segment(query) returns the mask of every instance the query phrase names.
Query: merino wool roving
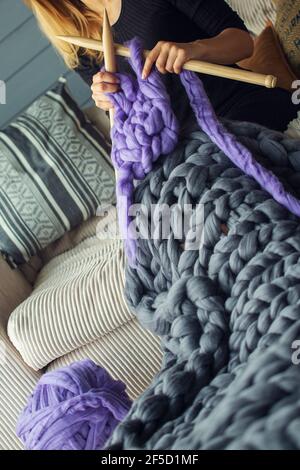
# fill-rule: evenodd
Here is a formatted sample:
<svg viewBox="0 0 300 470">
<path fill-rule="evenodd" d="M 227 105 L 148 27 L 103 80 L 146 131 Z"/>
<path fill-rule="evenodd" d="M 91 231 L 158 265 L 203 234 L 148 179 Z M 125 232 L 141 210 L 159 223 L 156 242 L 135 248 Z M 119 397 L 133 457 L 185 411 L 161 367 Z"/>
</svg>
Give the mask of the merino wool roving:
<svg viewBox="0 0 300 470">
<path fill-rule="evenodd" d="M 131 406 L 131 402 L 125 390 L 125 385 L 120 381 L 113 380 L 107 371 L 88 360 L 84 360 L 53 372 L 47 373 L 41 378 L 19 420 L 17 428 L 17 434 L 24 443 L 27 450 L 98 450 L 102 449 L 118 423 L 125 417 Z"/>
<path fill-rule="evenodd" d="M 160 156 L 166 155 L 175 149 L 179 140 L 179 126 L 171 105 L 170 99 L 158 72 L 154 69 L 147 80 L 141 79 L 143 64 L 142 45 L 136 37 L 128 44 L 131 51 L 131 64 L 137 78 L 127 75 L 119 74 L 121 92 L 109 95 L 115 107 L 115 122 L 112 131 L 112 159 L 117 172 L 117 191 L 119 222 L 121 233 L 124 239 L 129 262 L 133 267 L 136 257 L 136 243 L 130 232 L 130 208 L 133 203 L 134 181 L 144 179 Z M 201 81 L 195 73 L 184 70 L 181 74 L 181 81 L 187 93 L 199 126 L 231 161 L 247 175 L 252 177 L 277 201 L 296 215 L 300 216 L 300 200 L 288 191 L 277 176 L 257 161 L 251 151 L 232 133 L 219 121 L 209 100 Z"/>
<path fill-rule="evenodd" d="M 198 207 L 204 207 L 203 235 L 201 244 L 192 250 L 188 249 L 185 238 L 177 238 L 172 226 L 168 237 L 142 238 L 136 241 L 134 266 L 128 265 L 126 277 L 126 294 L 130 308 L 135 311 L 141 323 L 161 338 L 164 355 L 162 368 L 145 393 L 136 400 L 124 421 L 117 427 L 107 447 L 111 450 L 190 450 L 299 449 L 300 391 L 299 343 L 300 339 L 300 230 L 299 213 L 300 181 L 300 141 L 290 139 L 282 134 L 252 123 L 218 122 L 198 78 L 186 71 L 181 76 L 200 128 L 179 141 L 172 152 L 156 161 L 148 175 L 137 183 L 133 195 L 133 202 L 144 207 L 149 215 L 151 206 L 176 205 L 184 211 L 185 204 L 191 206 L 193 215 L 190 219 L 190 227 L 194 232 Z M 137 221 L 140 232 L 145 234 L 150 218 L 140 217 Z M 139 46 L 133 42 L 133 59 Z"/>
</svg>

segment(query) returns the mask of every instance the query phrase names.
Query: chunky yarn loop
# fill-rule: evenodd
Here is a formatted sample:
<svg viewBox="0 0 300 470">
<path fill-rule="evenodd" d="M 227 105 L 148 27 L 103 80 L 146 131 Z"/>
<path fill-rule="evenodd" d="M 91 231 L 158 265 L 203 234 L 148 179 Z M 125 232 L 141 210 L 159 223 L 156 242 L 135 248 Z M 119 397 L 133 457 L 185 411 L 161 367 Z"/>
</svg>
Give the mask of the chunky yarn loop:
<svg viewBox="0 0 300 470">
<path fill-rule="evenodd" d="M 278 177 L 272 172 L 259 163 L 249 149 L 244 145 L 240 143 L 236 137 L 225 128 L 219 121 L 207 96 L 202 83 L 194 73 L 185 70 L 181 75 L 181 79 L 189 96 L 191 104 L 200 127 L 230 160 L 247 175 L 253 177 L 260 185 L 264 189 L 271 194 L 274 199 L 300 218 L 300 200 L 288 192 Z"/>
<path fill-rule="evenodd" d="M 141 80 L 143 65 L 141 42 L 136 38 L 127 44 L 131 51 L 131 65 L 138 78 L 118 74 L 121 92 L 109 95 L 115 106 L 116 113 L 114 126 L 112 130 L 112 160 L 118 174 L 117 189 L 118 209 L 120 230 L 125 242 L 129 264 L 134 265 L 136 258 L 136 243 L 130 232 L 130 218 L 129 211 L 133 202 L 134 180 L 142 180 L 152 169 L 154 164 L 161 155 L 166 155 L 175 149 L 179 139 L 179 126 L 171 107 L 170 99 L 157 71 L 154 69 L 147 80 Z M 201 81 L 195 73 L 184 70 L 181 74 L 181 80 L 187 92 L 192 107 L 200 127 L 234 164 L 246 174 L 254 178 L 277 201 L 296 215 L 300 217 L 300 201 L 286 190 L 279 178 L 258 162 L 248 148 L 244 145 L 220 123 L 207 96 Z"/>
<path fill-rule="evenodd" d="M 112 160 L 117 172 L 117 195 L 119 222 L 120 229 L 124 240 L 129 261 L 134 264 L 136 244 L 128 230 L 130 222 L 129 211 L 133 201 L 134 180 L 142 180 L 152 169 L 154 164 L 160 156 L 168 154 L 176 147 L 178 140 L 179 125 L 171 107 L 170 99 L 157 71 L 153 71 L 147 80 L 141 80 L 143 66 L 141 42 L 135 39 L 129 45 L 131 52 L 131 65 L 137 76 L 137 80 L 128 75 L 117 74 L 120 80 L 121 92 L 109 95 L 115 106 L 115 113 L 114 126 L 111 133 L 112 141 Z"/>
<path fill-rule="evenodd" d="M 120 381 L 114 381 L 106 371 L 89 360 L 85 360 L 59 370 L 43 375 L 29 400 L 28 404 L 19 419 L 17 430 L 18 435 L 25 445 L 27 450 L 97 450 L 102 449 L 118 423 L 124 419 L 131 406 L 131 402 L 125 391 L 125 385 Z"/>
</svg>

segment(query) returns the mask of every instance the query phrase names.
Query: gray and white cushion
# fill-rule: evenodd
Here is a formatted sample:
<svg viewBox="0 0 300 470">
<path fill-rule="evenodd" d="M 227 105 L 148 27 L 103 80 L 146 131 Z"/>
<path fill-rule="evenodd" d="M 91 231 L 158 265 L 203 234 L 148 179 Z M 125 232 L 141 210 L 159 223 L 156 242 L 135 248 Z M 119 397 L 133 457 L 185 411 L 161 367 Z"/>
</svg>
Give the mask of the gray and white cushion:
<svg viewBox="0 0 300 470">
<path fill-rule="evenodd" d="M 110 159 L 110 147 L 104 136 L 99 133 L 87 120 L 67 91 L 65 81 L 61 79 L 55 87 L 37 100 L 20 116 L 4 130 L 0 132 L 0 251 L 17 265 L 24 263 L 32 256 L 71 229 L 95 214 L 99 204 L 110 204 L 114 202 L 114 172 Z"/>
</svg>

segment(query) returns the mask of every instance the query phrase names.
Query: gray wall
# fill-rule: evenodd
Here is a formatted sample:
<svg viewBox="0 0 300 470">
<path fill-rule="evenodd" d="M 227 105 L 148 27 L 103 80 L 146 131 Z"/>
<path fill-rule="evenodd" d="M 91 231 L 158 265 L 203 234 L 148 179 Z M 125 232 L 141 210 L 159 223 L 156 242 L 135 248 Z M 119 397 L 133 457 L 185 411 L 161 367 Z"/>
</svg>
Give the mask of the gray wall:
<svg viewBox="0 0 300 470">
<path fill-rule="evenodd" d="M 38 97 L 51 87 L 60 75 L 66 76 L 72 95 L 82 107 L 92 103 L 90 99 L 91 93 L 89 88 L 77 74 L 66 69 L 62 60 L 39 30 L 35 20 L 31 13 L 24 5 L 21 0 L 0 0 L 0 81 L 4 81 L 6 85 L 6 104 L 0 104 L 0 129 L 7 124 Z"/>
</svg>

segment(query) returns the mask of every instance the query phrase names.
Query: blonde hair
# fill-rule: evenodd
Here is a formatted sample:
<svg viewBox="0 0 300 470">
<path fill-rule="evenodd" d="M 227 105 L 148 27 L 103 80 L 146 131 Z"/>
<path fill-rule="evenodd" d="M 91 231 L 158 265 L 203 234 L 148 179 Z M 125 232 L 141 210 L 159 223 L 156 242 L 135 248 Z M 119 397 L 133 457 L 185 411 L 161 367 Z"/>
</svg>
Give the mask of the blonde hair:
<svg viewBox="0 0 300 470">
<path fill-rule="evenodd" d="M 23 0 L 26 5 L 32 10 L 37 19 L 42 30 L 62 57 L 69 68 L 75 68 L 79 63 L 79 56 L 83 55 L 102 60 L 103 54 L 97 51 L 82 49 L 80 47 L 66 43 L 63 41 L 56 39 L 56 35 L 65 35 L 82 36 L 97 39 L 101 39 L 101 30 L 102 18 L 97 14 L 91 10 L 80 0 Z"/>
</svg>

